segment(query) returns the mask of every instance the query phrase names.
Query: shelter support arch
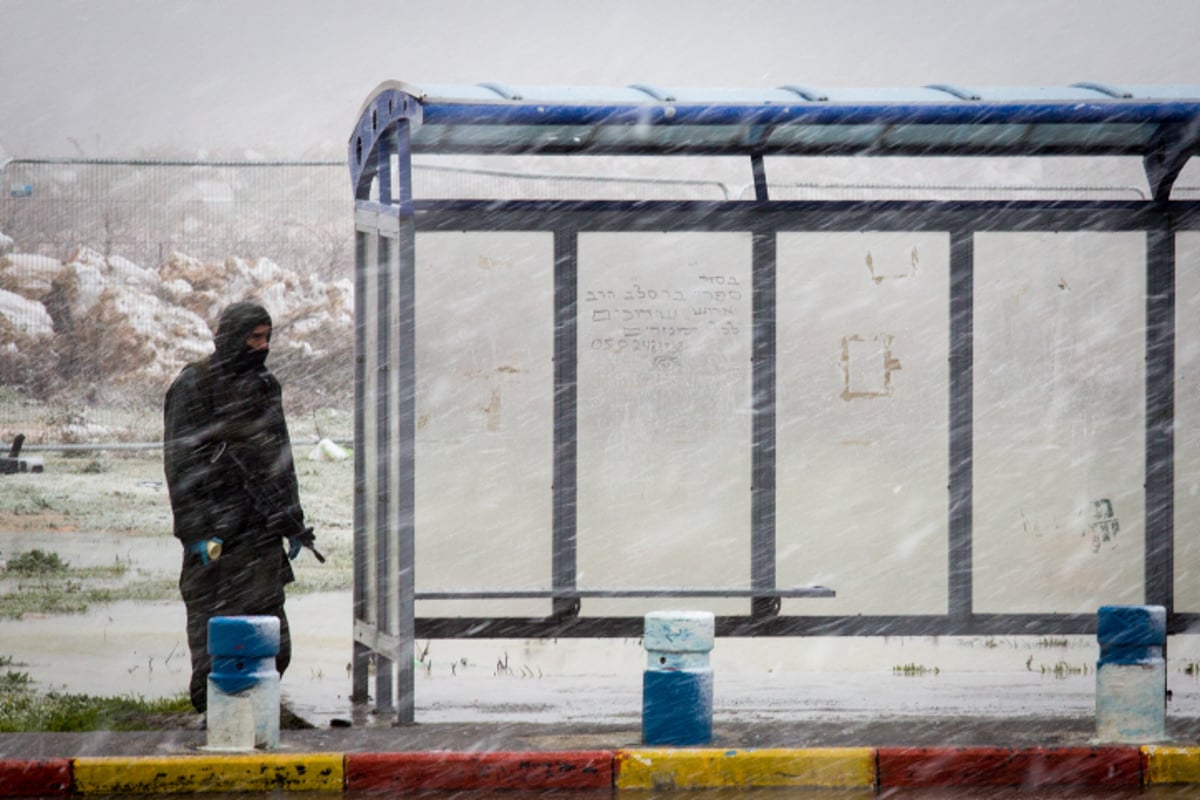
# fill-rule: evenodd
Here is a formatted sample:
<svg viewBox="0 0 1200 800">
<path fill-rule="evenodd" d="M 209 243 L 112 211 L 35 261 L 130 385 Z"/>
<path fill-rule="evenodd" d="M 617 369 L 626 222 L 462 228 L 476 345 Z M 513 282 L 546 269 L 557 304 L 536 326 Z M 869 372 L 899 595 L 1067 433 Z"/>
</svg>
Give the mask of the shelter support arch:
<svg viewBox="0 0 1200 800">
<path fill-rule="evenodd" d="M 882 94 L 868 101 L 780 98 L 773 91 L 713 99 L 694 89 L 646 95 L 645 89 L 506 91 L 481 86 L 423 90 L 387 83 L 368 100 L 351 142 L 350 163 L 356 194 L 356 443 L 354 696 L 367 699 L 370 661 L 376 663 L 375 703 L 404 723 L 415 721 L 414 646 L 415 639 L 640 636 L 641 616 L 617 612 L 634 599 L 665 598 L 746 604 L 717 618 L 720 636 L 1049 634 L 1094 632 L 1094 612 L 1078 609 L 1071 595 L 1003 604 L 979 554 L 1008 553 L 994 532 L 1007 526 L 992 487 L 1020 480 L 996 466 L 1003 436 L 1021 436 L 1023 420 L 996 415 L 1011 387 L 995 377 L 1020 350 L 1021 332 L 989 305 L 991 297 L 1043 279 L 1055 253 L 1066 253 L 1060 287 L 1014 309 L 1034 320 L 1062 318 L 1081 324 L 1081 339 L 1111 348 L 1116 360 L 1090 386 L 1138 395 L 1133 423 L 1064 406 L 1058 419 L 1083 421 L 1069 442 L 1087 446 L 1108 435 L 1137 468 L 1101 472 L 1120 498 L 1079 496 L 1061 517 L 1089 509 L 1102 516 L 1078 520 L 1079 530 L 1112 537 L 1121 508 L 1121 545 L 1138 550 L 1136 582 L 1071 553 L 1061 563 L 1118 580 L 1118 592 L 1167 607 L 1169 631 L 1182 634 L 1200 621 L 1200 608 L 1176 608 L 1177 279 L 1180 238 L 1200 229 L 1200 204 L 1168 198 L 1171 184 L 1192 152 L 1200 92 L 1174 87 L 1118 99 L 1087 86 L 990 98 L 987 91 L 948 96 L 944 87 Z M 798 580 L 795 529 L 825 520 L 819 510 L 809 521 L 795 508 L 797 455 L 809 440 L 796 432 L 793 398 L 805 358 L 792 334 L 796 305 L 807 296 L 797 273 L 837 286 L 842 277 L 798 257 L 821 236 L 841 248 L 858 235 L 881 243 L 896 235 L 921 239 L 928 279 L 914 295 L 902 272 L 864 271 L 858 277 L 915 331 L 908 303 L 937 297 L 917 353 L 943 361 L 932 403 L 905 418 L 938 421 L 924 447 L 940 454 L 923 474 L 940 498 L 933 523 L 924 502 L 912 506 L 914 564 L 936 562 L 913 610 L 794 614 L 800 604 L 850 602 L 843 584 Z M 718 252 L 745 293 L 731 313 L 745 328 L 703 351 L 726 353 L 715 361 L 695 361 L 717 378 L 692 392 L 720 406 L 721 429 L 742 444 L 735 472 L 747 480 L 736 492 L 717 480 L 712 495 L 737 498 L 745 520 L 738 558 L 725 560 L 736 580 L 673 585 L 590 581 L 580 567 L 595 571 L 594 412 L 598 365 L 589 334 L 616 311 L 665 317 L 675 301 L 658 298 L 636 306 L 588 304 L 599 265 L 618 263 L 647 275 L 642 259 L 676 250 L 697 261 Z M 513 265 L 531 301 L 498 332 L 538 320 L 529 364 L 545 364 L 546 401 L 531 400 L 530 441 L 547 454 L 527 461 L 532 483 L 547 478 L 541 502 L 520 504 L 538 563 L 517 585 L 445 588 L 418 581 L 425 486 L 420 460 L 424 399 L 439 391 L 419 367 L 431 337 L 429 297 L 455 298 L 453 277 L 440 291 L 422 253 L 454 252 L 483 269 L 479 241 L 516 255 L 485 266 L 495 272 Z M 772 201 L 764 156 L 877 155 L 1120 155 L 1142 157 L 1153 198 L 1146 200 L 863 201 Z M 756 191 L 751 201 L 467 199 L 414 199 L 411 158 L 419 154 L 740 155 L 750 158 Z M 890 392 L 886 379 L 869 386 L 854 370 L 855 353 L 882 353 L 885 377 L 902 361 L 887 352 L 888 330 L 845 335 L 842 402 Z M 1083 304 L 1065 302 L 1078 274 L 1108 282 L 1090 295 L 1099 315 L 1114 314 L 1120 337 L 1109 337 Z M 495 603 L 545 609 L 511 616 L 457 610 Z M 1002 254 L 1015 249 L 1031 254 L 1032 267 L 1012 277 Z M 1069 404 L 1079 363 L 1051 374 Z M 503 522 L 503 509 L 479 523 L 479 536 Z M 687 282 L 666 287 L 690 296 L 706 289 Z M 683 270 L 686 281 L 699 281 L 719 274 Z M 1047 571 L 1030 586 L 1051 586 L 1055 573 Z M 450 612 L 418 615 L 419 604 Z M 1041 555 L 1059 553 L 1061 535 Z M 498 415 L 498 402 L 476 410 Z M 1066 264 L 1095 256 L 1090 267 Z M 1027 525 L 1053 526 L 1048 516 Z"/>
</svg>

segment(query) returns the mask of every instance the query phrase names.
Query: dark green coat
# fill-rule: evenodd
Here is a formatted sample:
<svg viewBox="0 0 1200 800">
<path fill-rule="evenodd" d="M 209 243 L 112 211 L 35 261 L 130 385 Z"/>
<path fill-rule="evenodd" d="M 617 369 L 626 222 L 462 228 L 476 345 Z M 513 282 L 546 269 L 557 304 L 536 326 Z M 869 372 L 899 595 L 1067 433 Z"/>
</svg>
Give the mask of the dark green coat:
<svg viewBox="0 0 1200 800">
<path fill-rule="evenodd" d="M 164 468 L 174 516 L 174 533 L 186 547 L 212 537 L 223 539 L 222 561 L 238 562 L 265 561 L 255 567 L 255 592 L 282 598 L 282 586 L 294 579 L 284 548 L 284 538 L 304 531 L 304 517 L 299 498 L 288 429 L 283 414 L 281 385 L 265 367 L 249 368 L 239 361 L 247 336 L 256 325 L 270 323 L 265 311 L 255 304 L 239 303 L 226 310 L 218 327 L 215 352 L 207 359 L 187 365 L 168 390 L 164 404 Z"/>
<path fill-rule="evenodd" d="M 215 352 L 207 359 L 186 366 L 170 387 L 164 402 L 164 465 L 174 518 L 174 532 L 184 545 L 179 585 L 187 612 L 187 632 L 192 664 L 190 695 L 197 712 L 207 708 L 207 679 L 213 663 L 207 649 L 207 623 L 214 616 L 271 615 L 280 619 L 280 648 L 275 667 L 282 676 L 291 658 L 290 630 L 284 607 L 284 586 L 295 578 L 283 544 L 287 536 L 301 534 L 305 529 L 279 383 L 245 344 L 254 327 L 271 322 L 265 308 L 251 303 L 237 303 L 222 313 L 215 339 Z M 218 559 L 206 561 L 192 546 L 213 537 L 223 540 L 223 551 Z"/>
</svg>

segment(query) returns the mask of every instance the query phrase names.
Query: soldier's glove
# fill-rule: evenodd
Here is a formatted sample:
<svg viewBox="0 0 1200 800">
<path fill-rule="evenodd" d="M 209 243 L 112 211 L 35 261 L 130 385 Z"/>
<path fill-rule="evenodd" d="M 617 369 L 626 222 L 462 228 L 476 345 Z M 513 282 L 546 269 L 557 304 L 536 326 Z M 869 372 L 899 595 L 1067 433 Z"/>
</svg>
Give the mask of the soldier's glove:
<svg viewBox="0 0 1200 800">
<path fill-rule="evenodd" d="M 303 547 L 311 550 L 320 563 L 325 563 L 325 558 L 315 547 L 315 535 L 312 527 L 308 527 L 301 532 L 287 537 L 288 543 L 288 549 L 287 553 L 290 560 L 294 560 L 300 553 Z"/>
<path fill-rule="evenodd" d="M 204 539 L 192 544 L 187 549 L 198 554 L 199 554 L 203 565 L 207 565 L 211 562 L 216 560 L 220 557 L 223 547 L 223 540 L 213 536 L 212 538 Z"/>
</svg>

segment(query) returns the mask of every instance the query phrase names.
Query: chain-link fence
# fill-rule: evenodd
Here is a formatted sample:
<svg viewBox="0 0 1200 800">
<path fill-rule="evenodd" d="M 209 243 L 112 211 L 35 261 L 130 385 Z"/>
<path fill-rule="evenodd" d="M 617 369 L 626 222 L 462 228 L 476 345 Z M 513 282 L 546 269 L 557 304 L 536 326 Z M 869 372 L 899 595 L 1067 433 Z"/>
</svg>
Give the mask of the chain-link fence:
<svg viewBox="0 0 1200 800">
<path fill-rule="evenodd" d="M 83 246 L 108 258 L 119 257 L 146 269 L 154 269 L 176 253 L 217 265 L 231 257 L 268 260 L 293 273 L 330 282 L 353 277 L 353 203 L 346 165 L 339 161 L 236 161 L 15 159 L 0 168 L 0 229 L 26 261 L 40 257 L 47 274 Z M 489 199 L 753 201 L 754 184 L 727 177 L 737 173 L 726 170 L 716 179 L 697 178 L 694 170 L 668 176 L 629 164 L 596 163 L 594 174 L 558 174 L 544 162 L 519 162 L 513 170 L 419 162 L 414 165 L 414 190 L 418 199 Z M 137 440 L 153 435 L 155 425 L 138 427 L 137 420 L 157 420 L 160 397 L 155 391 L 135 390 L 115 394 L 72 386 L 63 393 L 34 393 L 0 387 L 0 439 L 17 430 L 57 430 L 62 440 L 79 442 L 112 437 Z M 1135 186 L 1063 185 L 1024 186 L 939 183 L 779 182 L 770 185 L 771 200 L 830 200 L 1145 199 L 1145 190 Z M 312 370 L 350 370 L 347 358 L 304 367 L 295 374 L 317 378 L 323 393 L 319 399 L 349 416 L 353 405 L 348 374 L 314 376 Z M 27 369 L 52 369 L 53 358 L 25 358 Z M 1195 197 L 1200 188 L 1179 186 L 1175 197 Z M 27 289 L 25 299 L 45 304 L 46 297 L 32 297 Z M 0 254 L 0 279 L 7 263 Z M 107 280 L 122 280 L 114 271 Z"/>
<path fill-rule="evenodd" d="M 352 277 L 352 197 L 345 164 L 338 161 L 273 161 L 213 162 L 140 160 L 16 159 L 4 164 L 0 202 L 0 231 L 13 239 L 21 252 L 65 259 L 81 245 L 107 256 L 118 255 L 144 267 L 153 267 L 175 251 L 203 260 L 220 261 L 232 256 L 269 258 L 287 269 L 328 279 Z M 418 198 L 752 200 L 752 185 L 730 186 L 718 180 L 655 177 L 561 174 L 416 164 L 413 183 Z M 929 199 L 1145 199 L 1145 190 L 1136 186 L 1045 185 L 1036 186 L 841 182 L 772 183 L 772 200 Z M 1200 187 L 1176 187 L 1175 196 L 1195 196 Z"/>
<path fill-rule="evenodd" d="M 19 251 L 66 259 L 81 245 L 107 256 L 118 256 L 151 268 L 176 251 L 206 261 L 221 261 L 230 256 L 266 257 L 294 271 L 319 275 L 324 278 L 348 277 L 351 270 L 352 199 L 344 165 L 339 162 L 263 162 L 87 161 L 73 160 L 15 160 L 5 165 L 0 203 L 0 230 L 15 240 Z"/>
</svg>

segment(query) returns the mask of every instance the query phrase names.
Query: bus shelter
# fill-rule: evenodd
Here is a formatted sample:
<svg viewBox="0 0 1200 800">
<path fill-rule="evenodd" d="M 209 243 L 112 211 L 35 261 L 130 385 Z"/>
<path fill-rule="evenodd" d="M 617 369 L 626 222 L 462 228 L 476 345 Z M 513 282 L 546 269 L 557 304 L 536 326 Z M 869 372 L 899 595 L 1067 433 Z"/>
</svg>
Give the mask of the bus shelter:
<svg viewBox="0 0 1200 800">
<path fill-rule="evenodd" d="M 822 89 L 795 85 L 763 90 L 409 85 L 388 81 L 368 96 L 349 140 L 349 164 L 356 203 L 354 698 L 365 701 L 373 662 L 376 706 L 412 723 L 417 638 L 636 637 L 653 603 L 686 603 L 716 610 L 718 636 L 1040 635 L 1094 632 L 1097 605 L 1126 602 L 1164 605 L 1171 635 L 1200 624 L 1199 545 L 1187 536 L 1200 518 L 1200 404 L 1194 391 L 1200 330 L 1200 205 L 1172 191 L 1200 141 L 1200 87 L 1081 84 L 1059 88 Z M 1128 198 L 1045 190 L 1032 196 L 789 198 L 777 176 L 841 156 L 966 163 L 994 178 L 1036 159 L 1113 159 L 1137 164 L 1139 188 Z M 489 188 L 422 193 L 414 178 L 414 157 L 506 158 L 518 177 L 531 159 L 558 161 L 581 173 L 607 157 L 651 164 L 688 160 L 690 183 L 704 184 L 707 163 L 744 163 L 750 190 L 738 195 L 661 197 L 633 186 L 599 197 L 582 190 L 548 198 Z"/>
</svg>

